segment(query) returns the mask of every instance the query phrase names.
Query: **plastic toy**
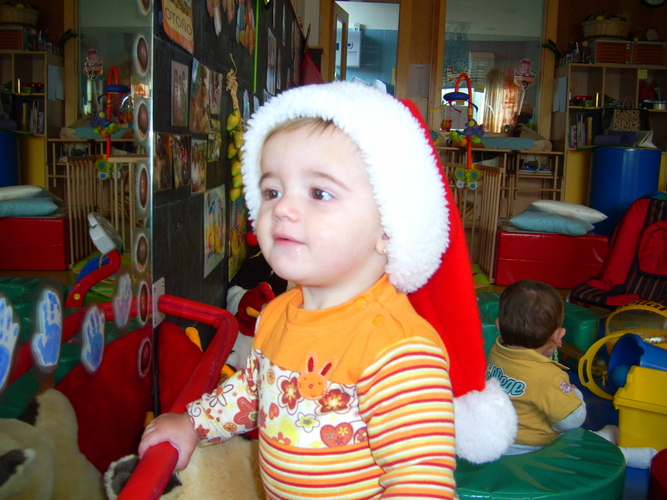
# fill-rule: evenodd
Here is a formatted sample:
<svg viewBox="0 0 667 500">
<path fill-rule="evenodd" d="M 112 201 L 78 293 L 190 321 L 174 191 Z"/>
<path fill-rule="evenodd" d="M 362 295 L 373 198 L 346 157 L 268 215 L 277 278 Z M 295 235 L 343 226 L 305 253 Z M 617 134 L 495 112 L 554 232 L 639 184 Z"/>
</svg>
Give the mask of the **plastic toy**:
<svg viewBox="0 0 667 500">
<path fill-rule="evenodd" d="M 608 379 L 607 387 L 613 392 L 624 386 L 629 371 L 632 366 L 643 366 L 656 369 L 667 370 L 667 343 L 667 307 L 652 301 L 636 301 L 619 308 L 609 315 L 605 324 L 605 336 L 594 343 L 581 359 L 578 368 L 579 377 L 583 384 L 599 397 L 611 400 L 614 394 L 607 391 L 597 384 L 596 379 Z M 605 345 L 611 353 L 607 369 L 603 370 L 602 377 L 594 377 L 594 370 L 599 372 L 599 362 L 596 363 L 595 358 L 600 348 Z"/>
<path fill-rule="evenodd" d="M 121 112 L 125 98 L 121 98 L 122 95 L 127 94 L 132 90 L 127 86 L 119 83 L 118 68 L 112 65 L 109 69 L 108 82 L 104 89 L 106 96 L 106 112 L 99 111 L 94 119 L 91 119 L 91 126 L 94 126 L 94 132 L 106 138 L 106 144 L 105 159 L 107 162 L 111 152 L 111 136 L 120 129 L 119 124 L 123 118 L 129 116 L 126 110 Z M 98 99 L 98 104 L 105 95 L 102 95 Z M 98 165 L 98 170 L 107 170 L 102 168 Z M 114 111 L 117 107 L 117 112 Z"/>
<path fill-rule="evenodd" d="M 105 218 L 91 211 L 88 215 L 89 227 L 89 233 L 95 245 L 102 255 L 102 259 L 94 259 L 84 266 L 78 277 L 76 282 L 66 301 L 65 308 L 83 307 L 85 296 L 95 284 L 117 272 L 121 266 L 121 254 L 123 250 L 122 240 L 111 224 Z"/>
<path fill-rule="evenodd" d="M 447 137 L 456 146 L 466 148 L 466 168 L 456 168 L 454 174 L 457 180 L 456 183 L 457 188 L 467 188 L 472 190 L 477 189 L 479 180 L 482 175 L 481 170 L 472 168 L 472 145 L 482 143 L 481 139 L 485 134 L 483 125 L 479 125 L 473 118 L 473 110 L 477 108 L 472 101 L 472 85 L 469 77 L 466 72 L 461 72 L 458 77 L 455 84 L 455 91 L 446 93 L 442 98 L 448 103 L 442 106 L 448 105 L 460 114 L 461 112 L 453 107 L 452 103 L 458 101 L 462 101 L 467 103 L 467 117 L 466 124 L 462 131 L 452 130 L 453 120 L 449 119 L 443 120 L 441 127 L 444 130 L 448 131 Z M 468 93 L 458 91 L 462 80 L 467 82 Z"/>
</svg>

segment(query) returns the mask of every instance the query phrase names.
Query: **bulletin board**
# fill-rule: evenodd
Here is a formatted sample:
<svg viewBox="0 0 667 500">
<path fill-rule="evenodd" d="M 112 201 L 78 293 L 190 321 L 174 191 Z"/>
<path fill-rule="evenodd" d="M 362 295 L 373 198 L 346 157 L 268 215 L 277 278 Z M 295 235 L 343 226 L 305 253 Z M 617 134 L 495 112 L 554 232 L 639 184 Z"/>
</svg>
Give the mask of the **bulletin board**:
<svg viewBox="0 0 667 500">
<path fill-rule="evenodd" d="M 300 68 L 305 41 L 290 0 L 275 0 L 266 5 L 264 0 L 156 0 L 154 9 L 153 74 L 152 98 L 153 126 L 153 155 L 160 163 L 161 174 L 153 179 L 153 245 L 160 250 L 155 253 L 154 281 L 165 275 L 169 293 L 210 303 L 219 302 L 228 282 L 243 262 L 246 211 L 242 196 L 238 196 L 232 172 L 234 136 L 227 129 L 228 116 L 237 108 L 242 116 L 240 128 L 254 111 L 270 97 L 300 83 Z M 216 219 L 223 213 L 226 220 L 212 225 L 208 220 L 211 206 L 217 206 Z M 213 235 L 211 227 L 225 235 Z"/>
</svg>

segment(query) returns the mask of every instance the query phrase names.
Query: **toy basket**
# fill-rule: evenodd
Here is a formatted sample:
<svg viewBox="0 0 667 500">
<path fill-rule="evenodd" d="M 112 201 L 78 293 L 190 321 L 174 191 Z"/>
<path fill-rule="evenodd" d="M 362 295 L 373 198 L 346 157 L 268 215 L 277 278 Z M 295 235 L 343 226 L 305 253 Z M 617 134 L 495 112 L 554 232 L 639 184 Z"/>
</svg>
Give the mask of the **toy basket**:
<svg viewBox="0 0 667 500">
<path fill-rule="evenodd" d="M 0 5 L 0 24 L 11 25 L 23 25 L 33 27 L 37 26 L 39 15 L 39 11 L 29 8 L 21 8 L 5 5 Z"/>
<path fill-rule="evenodd" d="M 582 23 L 583 34 L 585 39 L 589 40 L 610 38 L 615 39 L 627 39 L 630 31 L 631 25 L 628 21 L 624 21 L 617 19 L 609 19 L 605 20 L 592 20 Z"/>
</svg>

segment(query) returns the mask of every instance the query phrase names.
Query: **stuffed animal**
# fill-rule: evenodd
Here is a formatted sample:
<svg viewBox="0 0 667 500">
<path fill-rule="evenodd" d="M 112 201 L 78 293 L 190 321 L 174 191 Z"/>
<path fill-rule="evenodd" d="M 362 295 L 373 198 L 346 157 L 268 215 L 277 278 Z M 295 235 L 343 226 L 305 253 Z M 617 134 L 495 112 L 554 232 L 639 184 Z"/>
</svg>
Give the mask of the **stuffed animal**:
<svg viewBox="0 0 667 500">
<path fill-rule="evenodd" d="M 49 389 L 32 400 L 21 419 L 0 419 L 0 499 L 25 500 L 104 500 L 102 476 L 79 450 L 77 440 L 77 422 L 75 412 L 67 398 L 60 392 L 54 389 Z"/>
<path fill-rule="evenodd" d="M 238 436 L 222 443 L 196 448 L 186 469 L 173 474 L 161 498 L 165 500 L 259 500 L 265 498 L 259 471 L 258 454 L 258 441 Z M 108 500 L 116 500 L 138 462 L 137 455 L 130 455 L 112 463 L 103 477 Z"/>
</svg>

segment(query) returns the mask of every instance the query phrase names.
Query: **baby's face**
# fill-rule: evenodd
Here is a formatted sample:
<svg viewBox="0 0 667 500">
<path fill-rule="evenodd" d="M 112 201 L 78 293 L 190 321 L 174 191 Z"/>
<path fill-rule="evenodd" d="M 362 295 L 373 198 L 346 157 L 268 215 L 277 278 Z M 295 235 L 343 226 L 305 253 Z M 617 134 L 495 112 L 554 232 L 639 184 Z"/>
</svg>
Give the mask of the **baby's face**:
<svg viewBox="0 0 667 500">
<path fill-rule="evenodd" d="M 387 257 L 381 251 L 386 247 L 379 212 L 361 153 L 357 146 L 345 133 L 334 127 L 314 130 L 312 124 L 273 135 L 264 145 L 261 163 L 261 182 L 262 202 L 256 226 L 258 241 L 267 261 L 279 276 L 302 285 L 330 289 L 341 287 L 356 291 L 353 296 L 371 286 L 383 273 Z"/>
</svg>

